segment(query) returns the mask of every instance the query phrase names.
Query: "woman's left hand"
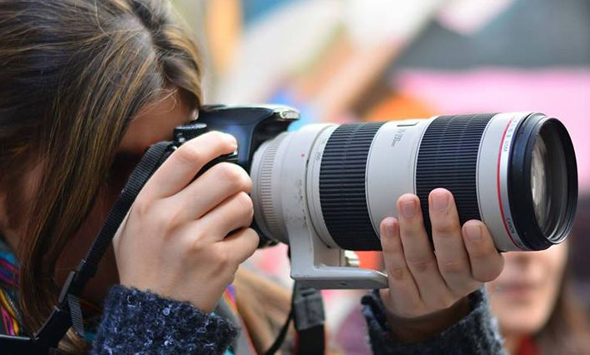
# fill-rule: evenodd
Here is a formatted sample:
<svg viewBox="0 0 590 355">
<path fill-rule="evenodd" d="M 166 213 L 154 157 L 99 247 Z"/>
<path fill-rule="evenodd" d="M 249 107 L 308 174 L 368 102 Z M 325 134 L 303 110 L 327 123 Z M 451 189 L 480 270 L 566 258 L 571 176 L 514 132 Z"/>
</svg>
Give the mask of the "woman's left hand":
<svg viewBox="0 0 590 355">
<path fill-rule="evenodd" d="M 408 194 L 401 196 L 397 203 L 398 219 L 391 217 L 385 218 L 381 224 L 381 240 L 390 289 L 381 290 L 381 296 L 387 311 L 388 321 L 393 337 L 402 342 L 416 342 L 428 339 L 457 322 L 469 312 L 468 295 L 499 275 L 503 267 L 503 258 L 494 245 L 493 240 L 485 225 L 480 221 L 472 220 L 467 222 L 461 227 L 452 194 L 444 189 L 434 189 L 429 196 L 429 208 L 432 227 L 432 244 L 429 239 L 425 229 L 418 196 Z"/>
</svg>

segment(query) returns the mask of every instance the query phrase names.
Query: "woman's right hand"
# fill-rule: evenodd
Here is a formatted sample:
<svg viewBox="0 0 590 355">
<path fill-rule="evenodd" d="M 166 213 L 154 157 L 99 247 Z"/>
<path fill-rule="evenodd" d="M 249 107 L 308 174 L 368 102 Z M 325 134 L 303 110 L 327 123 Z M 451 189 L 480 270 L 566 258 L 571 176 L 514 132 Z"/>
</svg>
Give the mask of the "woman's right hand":
<svg viewBox="0 0 590 355">
<path fill-rule="evenodd" d="M 151 292 L 180 301 L 187 301 L 205 312 L 212 312 L 225 289 L 232 281 L 239 265 L 255 252 L 259 239 L 255 231 L 249 228 L 253 217 L 253 204 L 249 194 L 252 183 L 247 173 L 236 164 L 224 163 L 216 164 L 195 180 L 197 174 L 205 164 L 221 155 L 232 153 L 238 147 L 234 136 L 218 132 L 209 132 L 185 143 L 167 159 L 149 180 L 141 191 L 114 239 L 114 246 L 121 285 Z"/>
</svg>

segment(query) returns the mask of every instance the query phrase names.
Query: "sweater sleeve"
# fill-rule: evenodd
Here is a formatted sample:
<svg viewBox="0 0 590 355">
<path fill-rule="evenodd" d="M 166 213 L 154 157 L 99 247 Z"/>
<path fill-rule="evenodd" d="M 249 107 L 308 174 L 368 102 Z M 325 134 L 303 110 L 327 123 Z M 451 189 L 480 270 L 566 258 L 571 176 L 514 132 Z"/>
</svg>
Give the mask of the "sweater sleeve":
<svg viewBox="0 0 590 355">
<path fill-rule="evenodd" d="M 223 354 L 237 334 L 230 322 L 214 314 L 208 314 L 194 307 L 188 303 L 176 301 L 164 298 L 150 292 L 143 292 L 136 289 L 131 289 L 118 285 L 111 289 L 105 301 L 103 319 L 100 325 L 93 344 L 92 355 L 133 354 L 141 355 L 146 354 L 204 354 L 208 355 Z"/>
<path fill-rule="evenodd" d="M 436 354 L 455 354 L 460 355 L 477 354 L 506 355 L 502 346 L 502 339 L 499 332 L 496 319 L 491 316 L 485 291 L 479 290 L 469 296 L 471 309 L 470 313 L 457 323 L 437 335 L 429 341 L 416 343 L 398 343 L 389 336 L 389 329 L 386 318 L 385 309 L 378 292 L 374 291 L 363 297 L 362 302 L 363 306 L 362 310 L 368 324 L 371 346 L 374 354 L 395 354 L 399 355 L 410 354 L 421 354 L 425 355 Z"/>
</svg>

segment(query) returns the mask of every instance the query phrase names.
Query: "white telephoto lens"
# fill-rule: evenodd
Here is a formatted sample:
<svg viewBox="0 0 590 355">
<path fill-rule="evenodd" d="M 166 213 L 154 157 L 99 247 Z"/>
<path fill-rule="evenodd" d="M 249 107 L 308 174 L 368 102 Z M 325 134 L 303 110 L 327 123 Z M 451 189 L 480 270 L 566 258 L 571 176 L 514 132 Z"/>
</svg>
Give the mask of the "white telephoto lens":
<svg viewBox="0 0 590 355">
<path fill-rule="evenodd" d="M 459 214 L 461 224 L 471 219 L 482 220 L 491 232 L 498 250 L 541 250 L 563 241 L 568 235 L 573 223 L 577 200 L 577 171 L 574 150 L 566 129 L 559 121 L 539 113 L 520 112 L 512 113 L 460 115 L 401 121 L 340 124 L 308 125 L 297 131 L 285 133 L 265 143 L 255 152 L 251 172 L 254 183 L 252 195 L 254 201 L 256 222 L 262 232 L 277 240 L 289 243 L 285 224 L 293 214 L 294 208 L 301 209 L 326 247 L 350 250 L 381 250 L 379 226 L 382 219 L 388 216 L 397 216 L 396 201 L 403 193 L 415 193 L 420 198 L 426 229 L 431 234 L 427 195 L 435 188 L 444 187 L 453 193 Z"/>
</svg>

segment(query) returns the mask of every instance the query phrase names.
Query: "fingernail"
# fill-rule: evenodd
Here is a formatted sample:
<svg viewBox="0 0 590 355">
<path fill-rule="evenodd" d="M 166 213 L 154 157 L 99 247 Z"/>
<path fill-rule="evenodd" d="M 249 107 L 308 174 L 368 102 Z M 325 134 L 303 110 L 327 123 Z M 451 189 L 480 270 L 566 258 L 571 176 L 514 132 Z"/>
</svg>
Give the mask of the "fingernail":
<svg viewBox="0 0 590 355">
<path fill-rule="evenodd" d="M 395 224 L 393 223 L 389 223 L 385 226 L 384 231 L 384 233 L 386 238 L 393 238 L 395 234 Z"/>
<path fill-rule="evenodd" d="M 476 242 L 480 240 L 482 235 L 481 231 L 481 227 L 479 225 L 467 224 L 469 225 L 465 225 L 465 232 L 468 238 L 472 241 Z"/>
<path fill-rule="evenodd" d="M 410 218 L 414 216 L 416 212 L 416 204 L 414 200 L 412 199 L 408 199 L 403 201 L 402 200 L 401 207 L 402 213 L 406 218 Z"/>
<path fill-rule="evenodd" d="M 449 205 L 449 198 L 448 194 L 445 193 L 440 191 L 437 191 L 432 194 L 432 199 L 433 209 L 439 211 L 443 211 L 447 209 Z"/>
</svg>

